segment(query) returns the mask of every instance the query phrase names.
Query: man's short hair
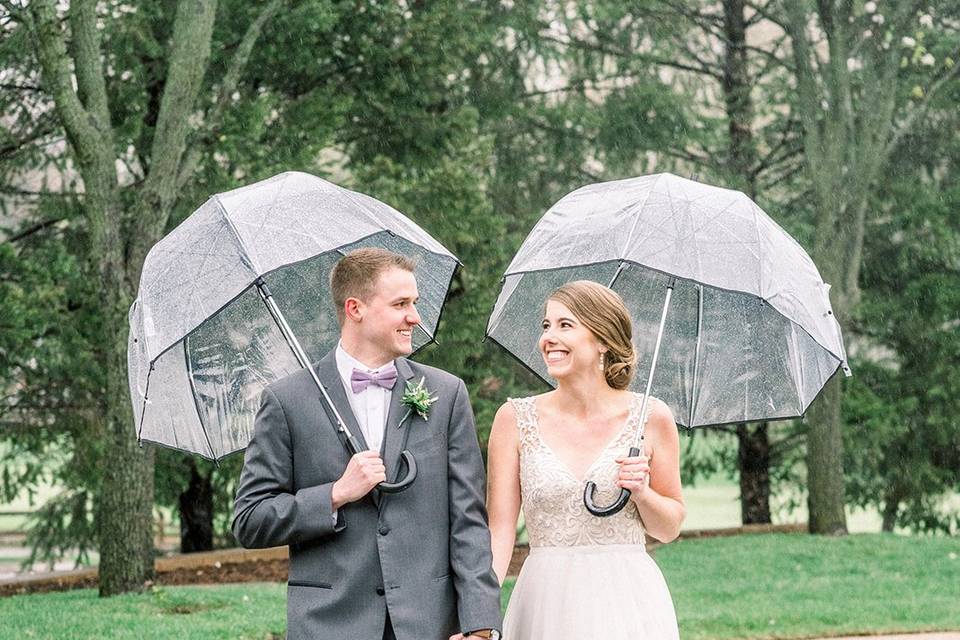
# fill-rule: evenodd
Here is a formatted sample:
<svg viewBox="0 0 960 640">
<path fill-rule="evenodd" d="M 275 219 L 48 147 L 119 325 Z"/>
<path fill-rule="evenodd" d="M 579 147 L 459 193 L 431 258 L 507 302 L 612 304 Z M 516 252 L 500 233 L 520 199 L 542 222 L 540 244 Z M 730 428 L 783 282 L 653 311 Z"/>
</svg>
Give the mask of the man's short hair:
<svg viewBox="0 0 960 640">
<path fill-rule="evenodd" d="M 369 299 L 379 276 L 384 271 L 391 268 L 398 268 L 414 273 L 416 265 L 413 259 L 381 248 L 360 248 L 348 253 L 335 264 L 330 276 L 330 289 L 341 327 L 345 321 L 344 305 L 346 300 L 352 297 L 365 301 Z"/>
</svg>

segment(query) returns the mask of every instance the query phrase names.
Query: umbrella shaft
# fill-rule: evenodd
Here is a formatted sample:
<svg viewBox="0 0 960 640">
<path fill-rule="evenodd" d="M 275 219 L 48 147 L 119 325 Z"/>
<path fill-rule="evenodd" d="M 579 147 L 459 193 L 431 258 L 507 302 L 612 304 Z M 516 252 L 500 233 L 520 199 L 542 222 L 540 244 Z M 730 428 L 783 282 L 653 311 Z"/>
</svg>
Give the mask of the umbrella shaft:
<svg viewBox="0 0 960 640">
<path fill-rule="evenodd" d="M 641 419 L 645 421 L 650 392 L 657 363 L 661 344 L 665 327 L 665 323 L 672 295 L 677 279 L 672 277 L 668 285 L 660 320 L 655 346 L 647 381 L 640 413 Z M 643 428 L 637 430 L 634 439 L 633 448 L 641 449 L 640 443 L 642 438 Z"/>
<path fill-rule="evenodd" d="M 306 353 L 300 344 L 281 311 L 274 300 L 266 284 L 262 278 L 258 278 L 255 284 L 264 303 L 288 345 L 292 350 L 300 365 L 307 370 L 321 393 L 327 405 L 331 410 L 335 418 L 337 430 L 345 435 L 348 445 L 354 455 L 362 450 L 357 441 L 349 430 L 310 362 Z"/>
</svg>

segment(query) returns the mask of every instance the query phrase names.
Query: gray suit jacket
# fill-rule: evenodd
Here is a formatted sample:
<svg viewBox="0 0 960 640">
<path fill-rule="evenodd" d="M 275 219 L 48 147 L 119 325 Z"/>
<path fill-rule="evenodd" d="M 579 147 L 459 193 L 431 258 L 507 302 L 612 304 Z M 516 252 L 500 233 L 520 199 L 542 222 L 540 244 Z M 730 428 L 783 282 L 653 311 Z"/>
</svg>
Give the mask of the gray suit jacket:
<svg viewBox="0 0 960 640">
<path fill-rule="evenodd" d="M 396 361 L 399 378 L 392 394 L 382 451 L 389 482 L 397 480 L 400 451 L 407 447 L 418 461 L 419 473 L 415 482 L 403 492 L 389 495 L 374 491 L 365 498 L 341 507 L 334 524 L 331 503 L 332 484 L 343 474 L 350 457 L 308 372 L 300 371 L 271 385 L 264 392 L 237 492 L 233 530 L 240 544 L 251 549 L 289 544 L 288 632 L 289 639 L 381 640 L 387 611 L 398 640 L 444 640 L 458 631 L 500 627 L 499 586 L 493 570 L 484 499 L 483 466 L 467 391 L 462 380 L 441 370 L 401 358 Z M 352 433 L 366 446 L 351 409 L 331 350 L 317 365 L 317 374 Z M 437 399 L 425 420 L 400 403 L 407 380 L 421 380 Z"/>
</svg>

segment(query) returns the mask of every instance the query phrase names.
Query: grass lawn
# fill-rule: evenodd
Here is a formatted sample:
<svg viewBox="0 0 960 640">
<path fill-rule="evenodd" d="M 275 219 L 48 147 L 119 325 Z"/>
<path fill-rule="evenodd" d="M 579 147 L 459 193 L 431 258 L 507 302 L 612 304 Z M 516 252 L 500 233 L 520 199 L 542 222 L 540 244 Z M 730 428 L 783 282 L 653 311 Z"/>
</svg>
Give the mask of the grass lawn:
<svg viewBox="0 0 960 640">
<path fill-rule="evenodd" d="M 757 535 L 684 541 L 659 548 L 655 556 L 666 577 L 674 598 L 683 639 L 780 639 L 877 632 L 960 630 L 960 539 L 869 534 L 829 538 L 795 535 Z M 282 636 L 285 624 L 285 585 L 243 584 L 212 587 L 172 587 L 156 589 L 150 594 L 101 600 L 90 590 L 0 599 L 0 638 L 97 638 L 149 640 L 154 638 L 201 639 L 266 639 Z M 513 585 L 510 581 L 503 592 L 504 604 Z"/>
<path fill-rule="evenodd" d="M 684 541 L 659 548 L 655 555 L 673 595 L 683 638 L 778 638 L 882 632 L 960 630 L 960 539 L 869 534 L 835 538 L 780 534 Z"/>
<path fill-rule="evenodd" d="M 126 595 L 108 599 L 99 599 L 95 590 L 80 590 L 67 592 L 0 598 L 0 638 L 31 638 L 57 640 L 99 639 L 164 640 L 175 638 L 179 640 L 269 640 L 282 638 L 286 624 L 286 584 L 248 584 L 189 587 L 159 587 L 144 595 Z"/>
<path fill-rule="evenodd" d="M 777 639 L 894 632 L 960 630 L 960 539 L 867 534 L 836 538 L 815 537 L 801 534 L 771 534 L 681 541 L 657 549 L 654 556 L 665 576 L 676 606 L 682 639 L 688 640 L 734 638 Z M 503 590 L 502 600 L 505 604 L 514 586 L 510 580 Z"/>
</svg>

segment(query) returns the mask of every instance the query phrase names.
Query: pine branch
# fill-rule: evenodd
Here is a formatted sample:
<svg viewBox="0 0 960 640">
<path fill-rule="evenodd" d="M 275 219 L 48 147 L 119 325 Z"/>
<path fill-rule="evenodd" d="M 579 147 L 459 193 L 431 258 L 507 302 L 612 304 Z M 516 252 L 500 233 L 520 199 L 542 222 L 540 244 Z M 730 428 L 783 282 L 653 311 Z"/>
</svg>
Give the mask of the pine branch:
<svg viewBox="0 0 960 640">
<path fill-rule="evenodd" d="M 61 217 L 46 220 L 33 224 L 2 241 L 2 243 L 6 243 L 11 244 L 19 242 L 48 228 L 57 224 L 66 218 Z"/>
<path fill-rule="evenodd" d="M 548 34 L 540 33 L 541 38 L 564 46 L 590 52 L 600 53 L 626 59 L 630 59 L 652 65 L 667 67 L 709 76 L 722 81 L 722 73 L 717 69 L 712 68 L 698 59 L 696 61 L 704 66 L 699 67 L 681 62 L 633 51 L 628 51 L 607 45 L 571 38 L 564 39 Z"/>
</svg>

